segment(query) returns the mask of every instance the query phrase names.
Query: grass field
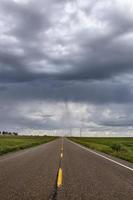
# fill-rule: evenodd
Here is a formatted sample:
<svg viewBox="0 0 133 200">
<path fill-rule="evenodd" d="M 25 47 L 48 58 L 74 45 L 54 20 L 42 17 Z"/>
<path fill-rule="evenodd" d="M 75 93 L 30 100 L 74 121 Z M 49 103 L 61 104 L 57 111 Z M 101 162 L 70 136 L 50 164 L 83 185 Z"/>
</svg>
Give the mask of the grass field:
<svg viewBox="0 0 133 200">
<path fill-rule="evenodd" d="M 91 149 L 93 149 L 99 151 L 115 156 L 133 163 L 133 137 L 131 138 L 86 138 L 72 137 L 68 139 L 85 146 Z"/>
<path fill-rule="evenodd" d="M 17 151 L 18 150 L 27 148 L 41 144 L 49 142 L 57 138 L 58 137 L 42 136 L 0 136 L 0 155 L 13 151 Z"/>
</svg>

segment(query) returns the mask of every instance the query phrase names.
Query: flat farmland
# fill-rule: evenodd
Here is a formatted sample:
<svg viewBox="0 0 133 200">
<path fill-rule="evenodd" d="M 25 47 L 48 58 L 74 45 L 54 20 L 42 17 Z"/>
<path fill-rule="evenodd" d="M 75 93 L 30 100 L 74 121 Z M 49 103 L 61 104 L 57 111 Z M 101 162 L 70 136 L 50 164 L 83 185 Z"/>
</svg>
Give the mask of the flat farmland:
<svg viewBox="0 0 133 200">
<path fill-rule="evenodd" d="M 70 137 L 68 138 L 74 142 L 78 143 L 91 149 L 92 149 L 111 155 L 120 158 L 124 160 L 126 160 L 133 163 L 133 137 L 127 138 L 128 137 L 112 138 L 100 138 L 80 137 Z"/>
<path fill-rule="evenodd" d="M 58 137 L 46 136 L 0 136 L 0 155 L 13 151 L 15 151 L 31 147 L 45 143 L 49 142 L 57 138 Z"/>
</svg>

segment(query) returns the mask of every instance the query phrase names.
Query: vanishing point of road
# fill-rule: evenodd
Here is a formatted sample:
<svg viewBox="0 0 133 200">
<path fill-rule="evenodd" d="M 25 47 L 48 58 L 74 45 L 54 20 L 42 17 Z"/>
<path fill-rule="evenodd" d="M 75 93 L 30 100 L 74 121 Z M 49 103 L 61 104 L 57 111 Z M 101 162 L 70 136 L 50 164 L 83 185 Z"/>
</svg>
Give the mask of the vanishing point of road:
<svg viewBox="0 0 133 200">
<path fill-rule="evenodd" d="M 0 200 L 70 200 L 133 200 L 133 165 L 127 162 L 101 154 L 97 154 L 79 146 L 80 145 L 75 144 L 64 138 L 65 139 L 58 139 L 49 143 L 41 145 L 40 146 L 13 153 L 8 154 L 0 157 Z"/>
</svg>

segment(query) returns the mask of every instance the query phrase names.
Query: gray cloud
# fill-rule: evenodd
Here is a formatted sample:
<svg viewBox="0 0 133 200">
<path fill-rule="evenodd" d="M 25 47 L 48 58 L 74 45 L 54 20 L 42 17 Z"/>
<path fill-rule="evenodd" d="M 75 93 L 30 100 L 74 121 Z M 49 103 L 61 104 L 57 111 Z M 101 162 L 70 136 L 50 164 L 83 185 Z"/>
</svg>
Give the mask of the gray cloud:
<svg viewBox="0 0 133 200">
<path fill-rule="evenodd" d="M 109 81 L 86 82 L 79 82 L 71 81 L 71 82 L 51 80 L 44 80 L 46 81 L 42 81 L 31 83 L 33 82 L 20 84 L 9 85 L 8 90 L 4 97 L 2 98 L 6 98 L 9 97 L 10 99 L 19 100 L 17 101 L 24 100 L 42 100 L 54 102 L 54 101 L 59 102 L 69 101 L 76 102 L 81 102 L 95 104 L 114 103 L 118 104 L 123 103 L 131 103 L 133 100 L 133 94 L 132 87 L 131 87 L 127 84 L 120 83 Z M 78 92 L 81 91 L 80 93 Z"/>
<path fill-rule="evenodd" d="M 127 127 L 132 126 L 132 117 L 130 107 L 133 100 L 132 82 L 133 76 L 133 60 L 132 56 L 133 48 L 133 24 L 132 19 L 133 9 L 130 1 L 124 0 L 124 4 L 118 0 L 98 1 L 62 1 L 58 0 L 42 1 L 28 0 L 24 2 L 12 0 L 2 0 L 0 3 L 0 97 L 1 109 L 11 114 L 9 115 L 3 114 L 0 125 L 2 128 L 8 124 L 12 128 L 16 126 L 45 129 L 46 128 L 63 128 L 63 122 L 64 118 L 55 115 L 55 106 L 49 114 L 50 107 L 49 103 L 58 105 L 64 102 L 71 102 L 73 106 L 72 110 L 76 113 L 74 104 L 77 105 L 77 110 L 79 110 L 78 103 L 92 108 L 97 112 L 101 107 L 100 111 L 103 116 L 102 120 L 98 117 L 86 109 L 84 115 L 88 116 L 90 112 L 91 118 L 91 122 L 95 124 L 92 129 L 88 117 L 86 122 L 91 129 L 97 130 L 97 126 L 103 126 L 104 131 L 109 127 Z M 36 110 L 33 115 L 40 109 L 40 102 L 44 102 L 48 108 L 47 112 L 37 114 L 38 119 L 30 119 L 28 110 L 24 115 L 21 109 L 19 110 L 15 105 L 20 104 L 23 108 L 30 105 L 30 103 L 36 103 Z M 71 111 L 70 116 L 75 128 L 80 126 L 82 115 L 78 121 Z M 103 110 L 107 109 L 107 105 L 111 111 L 115 113 L 112 118 L 107 118 Z M 52 116 L 43 123 L 44 119 L 40 119 L 39 116 Z M 116 105 L 115 112 L 111 104 Z M 122 111 L 122 113 L 119 112 L 119 106 Z M 11 111 L 14 106 L 14 113 Z"/>
</svg>

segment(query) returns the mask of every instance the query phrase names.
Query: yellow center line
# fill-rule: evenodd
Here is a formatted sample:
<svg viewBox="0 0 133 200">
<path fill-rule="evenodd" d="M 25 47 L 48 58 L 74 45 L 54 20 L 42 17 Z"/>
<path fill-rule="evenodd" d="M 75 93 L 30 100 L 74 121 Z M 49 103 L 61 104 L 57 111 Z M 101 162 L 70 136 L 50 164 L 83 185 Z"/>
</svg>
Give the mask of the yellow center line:
<svg viewBox="0 0 133 200">
<path fill-rule="evenodd" d="M 61 158 L 63 158 L 63 153 L 61 153 Z"/>
<path fill-rule="evenodd" d="M 59 169 L 57 182 L 57 186 L 58 188 L 62 186 L 62 169 L 60 167 Z"/>
<path fill-rule="evenodd" d="M 63 143 L 63 139 L 62 137 L 61 149 L 62 152 L 63 150 L 64 144 Z"/>
<path fill-rule="evenodd" d="M 63 172 L 62 168 L 60 167 L 58 171 L 57 183 L 57 187 L 60 188 L 62 186 Z M 62 137 L 61 148 L 61 154 L 60 155 L 62 160 L 63 156 L 63 139 Z"/>
</svg>

